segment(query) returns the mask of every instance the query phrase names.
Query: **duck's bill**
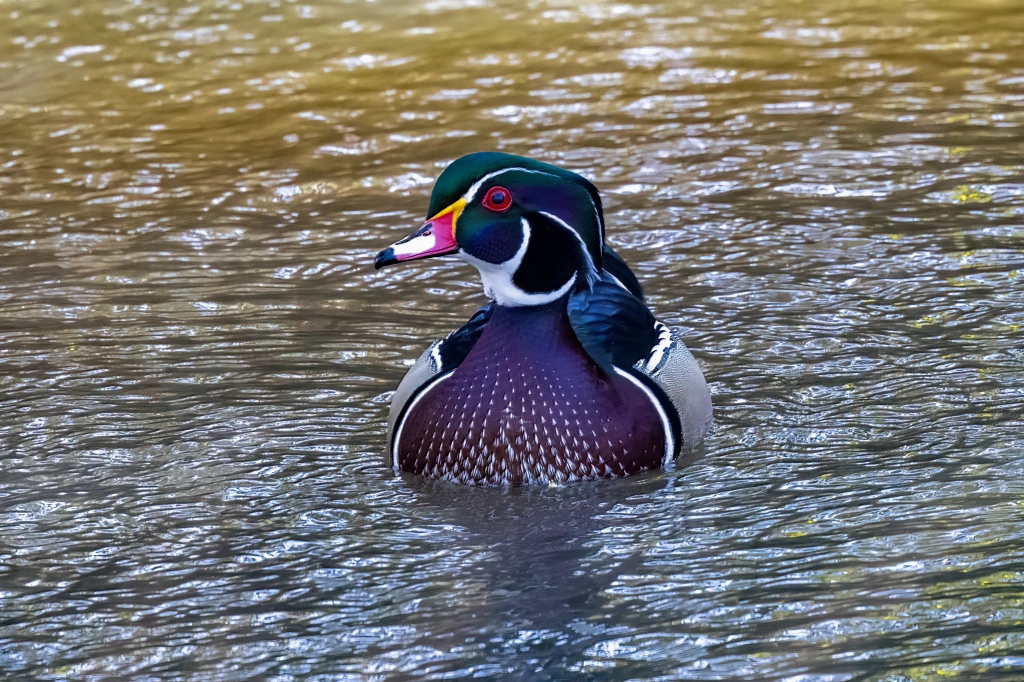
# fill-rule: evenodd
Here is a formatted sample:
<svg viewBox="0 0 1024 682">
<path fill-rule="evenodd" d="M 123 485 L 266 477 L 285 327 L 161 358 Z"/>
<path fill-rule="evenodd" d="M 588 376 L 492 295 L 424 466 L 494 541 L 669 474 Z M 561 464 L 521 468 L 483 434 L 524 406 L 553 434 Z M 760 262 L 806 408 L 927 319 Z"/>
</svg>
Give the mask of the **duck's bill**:
<svg viewBox="0 0 1024 682">
<path fill-rule="evenodd" d="M 456 253 L 459 249 L 455 236 L 456 221 L 466 201 L 460 200 L 439 213 L 429 220 L 415 232 L 378 253 L 375 259 L 375 269 L 396 263 Z"/>
</svg>

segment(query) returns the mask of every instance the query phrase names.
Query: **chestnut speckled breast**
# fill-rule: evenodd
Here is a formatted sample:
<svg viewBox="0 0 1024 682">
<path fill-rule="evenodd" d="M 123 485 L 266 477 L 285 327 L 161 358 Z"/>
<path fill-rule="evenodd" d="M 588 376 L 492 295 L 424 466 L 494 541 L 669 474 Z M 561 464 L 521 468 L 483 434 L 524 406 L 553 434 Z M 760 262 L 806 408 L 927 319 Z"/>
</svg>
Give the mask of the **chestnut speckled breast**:
<svg viewBox="0 0 1024 682">
<path fill-rule="evenodd" d="M 471 484 L 514 484 L 559 482 L 621 476 L 659 467 L 670 452 L 664 410 L 651 391 L 629 374 L 607 373 L 590 358 L 572 331 L 564 300 L 543 306 L 496 309 L 469 355 L 451 372 L 441 375 L 414 400 L 397 425 L 393 457 L 402 471 Z"/>
<path fill-rule="evenodd" d="M 599 193 L 592 183 L 576 173 L 524 157 L 492 152 L 466 155 L 449 165 L 434 184 L 426 221 L 419 229 L 376 255 L 376 267 L 436 256 L 455 255 L 477 267 L 490 301 L 450 336 L 431 345 L 407 373 L 392 398 L 388 429 L 390 460 L 393 470 L 474 485 L 544 484 L 628 475 L 666 465 L 681 451 L 698 445 L 711 423 L 711 397 L 701 370 L 676 331 L 657 321 L 644 302 L 641 286 L 627 264 L 605 242 L 605 225 Z"/>
</svg>

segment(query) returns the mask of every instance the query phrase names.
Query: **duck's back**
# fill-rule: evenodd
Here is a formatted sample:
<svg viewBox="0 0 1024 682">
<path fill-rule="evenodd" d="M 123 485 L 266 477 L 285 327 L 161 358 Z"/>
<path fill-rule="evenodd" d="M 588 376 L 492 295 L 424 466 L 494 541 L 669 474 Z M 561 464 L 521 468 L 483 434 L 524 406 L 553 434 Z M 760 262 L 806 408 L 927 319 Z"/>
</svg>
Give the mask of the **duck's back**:
<svg viewBox="0 0 1024 682">
<path fill-rule="evenodd" d="M 398 469 L 437 478 L 486 485 L 557 482 L 621 476 L 659 467 L 665 458 L 668 436 L 666 418 L 653 394 L 636 378 L 620 370 L 604 371 L 582 348 L 570 324 L 564 299 L 541 307 L 497 307 L 471 351 L 454 371 L 440 375 L 411 401 L 395 427 L 393 450 L 394 462 Z"/>
</svg>

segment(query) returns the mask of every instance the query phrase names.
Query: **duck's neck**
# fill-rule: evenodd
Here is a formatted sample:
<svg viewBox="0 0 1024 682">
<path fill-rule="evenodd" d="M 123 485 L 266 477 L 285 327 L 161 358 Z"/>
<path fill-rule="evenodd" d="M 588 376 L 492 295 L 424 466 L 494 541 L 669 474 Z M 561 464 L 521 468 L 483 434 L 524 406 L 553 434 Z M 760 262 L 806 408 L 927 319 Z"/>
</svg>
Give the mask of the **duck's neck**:
<svg viewBox="0 0 1024 682">
<path fill-rule="evenodd" d="M 542 358 L 549 359 L 565 354 L 590 359 L 580 344 L 571 326 L 567 311 L 567 297 L 563 296 L 555 301 L 541 305 L 525 306 L 496 306 L 481 336 L 470 354 L 506 354 L 509 359 Z"/>
</svg>

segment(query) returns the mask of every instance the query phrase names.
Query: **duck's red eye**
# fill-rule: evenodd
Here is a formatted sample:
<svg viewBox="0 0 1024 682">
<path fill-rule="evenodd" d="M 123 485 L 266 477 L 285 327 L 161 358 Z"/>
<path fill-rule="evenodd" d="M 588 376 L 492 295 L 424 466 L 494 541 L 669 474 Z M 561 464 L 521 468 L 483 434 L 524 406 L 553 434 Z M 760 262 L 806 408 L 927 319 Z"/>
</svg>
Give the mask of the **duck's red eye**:
<svg viewBox="0 0 1024 682">
<path fill-rule="evenodd" d="M 483 201 L 483 206 L 491 210 L 500 212 L 506 210 L 512 205 L 512 197 L 510 192 L 505 188 L 500 186 L 496 186 L 489 189 L 485 195 Z"/>
</svg>

